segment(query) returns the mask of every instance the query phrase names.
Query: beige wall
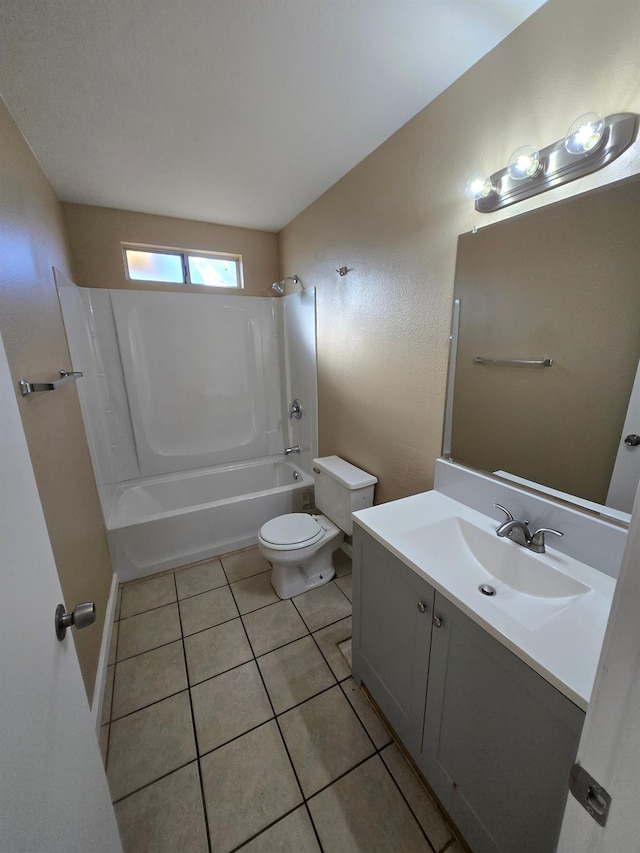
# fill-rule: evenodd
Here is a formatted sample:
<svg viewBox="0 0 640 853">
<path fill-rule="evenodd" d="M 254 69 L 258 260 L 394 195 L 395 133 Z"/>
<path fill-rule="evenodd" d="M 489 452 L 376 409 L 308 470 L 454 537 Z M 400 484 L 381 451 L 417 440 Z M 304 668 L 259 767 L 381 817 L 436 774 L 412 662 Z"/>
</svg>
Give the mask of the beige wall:
<svg viewBox="0 0 640 853">
<path fill-rule="evenodd" d="M 135 243 L 179 248 L 240 254 L 243 258 L 244 282 L 243 294 L 255 296 L 272 296 L 271 283 L 280 278 L 278 270 L 278 238 L 274 233 L 94 206 L 64 203 L 62 207 L 70 245 L 74 281 L 80 286 L 91 287 L 188 291 L 204 293 L 212 293 L 211 287 L 192 285 L 159 285 L 155 283 L 129 281 L 125 276 L 121 243 Z"/>
<path fill-rule="evenodd" d="M 0 294 L 0 328 L 13 378 L 40 381 L 54 379 L 57 371 L 71 365 L 51 267 L 69 271 L 68 255 L 60 206 L 51 188 L 2 101 L 0 100 Z M 69 384 L 54 392 L 22 397 L 16 393 L 66 606 L 72 607 L 82 601 L 95 600 L 98 617 L 94 625 L 74 635 L 88 697 L 92 694 L 112 572 L 75 384 Z M 53 615 L 57 601 L 51 601 L 52 635 Z M 4 483 L 3 499 L 11 498 Z"/>
<path fill-rule="evenodd" d="M 625 111 L 640 112 L 640 4 L 635 0 L 613 0 L 605 5 L 590 0 L 552 0 L 424 110 L 295 219 L 280 233 L 281 269 L 295 270 L 307 284 L 318 287 L 319 452 L 338 454 L 379 476 L 378 503 L 431 488 L 435 459 L 440 453 L 457 234 L 525 211 L 640 170 L 638 144 L 605 170 L 496 214 L 478 215 L 462 193 L 467 174 L 478 169 L 491 173 L 503 167 L 514 149 L 532 140 L 542 147 L 562 137 L 576 116 L 595 109 L 603 114 Z M 345 264 L 352 270 L 343 278 L 334 271 Z"/>
</svg>

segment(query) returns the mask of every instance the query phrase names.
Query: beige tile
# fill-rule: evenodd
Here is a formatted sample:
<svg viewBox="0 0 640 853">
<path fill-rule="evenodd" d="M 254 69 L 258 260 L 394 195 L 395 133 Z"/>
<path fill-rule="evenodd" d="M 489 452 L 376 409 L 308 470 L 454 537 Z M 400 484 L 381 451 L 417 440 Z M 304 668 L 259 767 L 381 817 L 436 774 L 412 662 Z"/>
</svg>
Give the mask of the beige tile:
<svg viewBox="0 0 640 853">
<path fill-rule="evenodd" d="M 341 590 L 348 599 L 352 602 L 352 574 L 341 577 L 336 578 L 334 582 Z"/>
<path fill-rule="evenodd" d="M 307 629 L 291 601 L 281 601 L 243 616 L 243 621 L 255 655 L 259 656 L 287 643 L 300 638 L 308 633 Z"/>
<path fill-rule="evenodd" d="M 118 800 L 196 758 L 196 752 L 189 698 L 185 691 L 134 713 L 111 724 L 110 731 L 107 774 L 113 800 Z"/>
<path fill-rule="evenodd" d="M 377 853 L 397 853 L 403 851 L 414 853 L 433 853 L 417 823 L 378 756 L 374 756 L 309 801 L 308 806 L 324 850 L 342 853 L 360 853 L 365 850 Z"/>
<path fill-rule="evenodd" d="M 341 683 L 341 687 L 346 697 L 378 749 L 391 742 L 391 737 L 375 711 L 362 691 L 352 678 L 346 680 Z"/>
<path fill-rule="evenodd" d="M 279 714 L 335 684 L 335 678 L 311 637 L 307 636 L 259 658 L 258 663 L 276 714 Z"/>
<path fill-rule="evenodd" d="M 195 595 L 226 585 L 227 581 L 219 558 L 202 564 L 175 572 L 176 585 L 179 599 Z"/>
<path fill-rule="evenodd" d="M 117 663 L 115 677 L 112 713 L 112 719 L 116 719 L 187 688 L 187 681 L 182 642 L 178 641 Z"/>
<path fill-rule="evenodd" d="M 115 609 L 114 610 L 114 622 L 120 619 L 121 606 L 122 594 L 122 587 L 121 583 L 118 587 Z"/>
<path fill-rule="evenodd" d="M 107 673 L 105 683 L 105 688 L 103 696 L 102 712 L 101 717 L 101 724 L 104 724 L 110 721 L 111 717 L 113 690 L 115 671 L 115 666 L 107 666 Z"/>
<path fill-rule="evenodd" d="M 108 665 L 113 665 L 116 661 L 116 653 L 118 641 L 119 629 L 119 622 L 114 622 L 112 626 L 108 659 Z"/>
<path fill-rule="evenodd" d="M 263 723 L 274 716 L 255 662 L 252 661 L 193 687 L 191 692 L 197 739 L 198 749 L 201 755 Z"/>
<path fill-rule="evenodd" d="M 120 614 L 121 619 L 176 601 L 176 592 L 173 574 L 170 573 L 134 582 L 126 585 L 122 589 L 122 600 Z"/>
<path fill-rule="evenodd" d="M 219 853 L 227 853 L 294 808 L 303 800 L 275 721 L 271 721 L 262 726 L 208 754 L 201 759 L 201 767 L 212 849 Z"/>
<path fill-rule="evenodd" d="M 100 726 L 99 737 L 99 745 L 103 764 L 106 768 L 108 746 L 109 734 L 109 725 L 108 724 Z"/>
<path fill-rule="evenodd" d="M 189 853 L 207 853 L 208 847 L 203 806 L 198 769 L 195 762 L 186 766 L 119 802 L 115 807 L 124 853 L 172 853 L 177 850 Z"/>
<path fill-rule="evenodd" d="M 347 617 L 351 615 L 351 604 L 337 587 L 331 582 L 304 593 L 292 599 L 295 605 L 310 631 L 315 631 L 329 624 Z"/>
<path fill-rule="evenodd" d="M 267 560 L 260 554 L 257 547 L 227 555 L 220 558 L 229 583 L 263 572 L 270 571 L 271 567 Z"/>
<path fill-rule="evenodd" d="M 311 822 L 305 807 L 301 806 L 258 836 L 242 848 L 242 853 L 320 853 L 320 848 Z"/>
<path fill-rule="evenodd" d="M 177 603 L 173 603 L 119 621 L 119 633 L 117 653 L 117 658 L 120 662 L 125 659 L 168 643 L 181 639 L 181 629 Z"/>
<path fill-rule="evenodd" d="M 313 635 L 323 654 L 337 679 L 341 680 L 351 675 L 351 670 L 344 656 L 338 648 L 339 644 L 350 638 L 352 633 L 352 619 L 349 617 L 316 632 Z"/>
<path fill-rule="evenodd" d="M 396 745 L 392 743 L 381 752 L 381 756 L 413 811 L 434 849 L 440 851 L 452 838 L 452 832 L 439 809 L 401 753 Z"/>
<path fill-rule="evenodd" d="M 336 687 L 315 697 L 285 713 L 279 719 L 281 729 L 305 796 L 310 796 L 374 752 L 374 747 L 340 689 Z"/>
<path fill-rule="evenodd" d="M 336 577 L 342 577 L 351 573 L 352 571 L 352 559 L 341 549 L 339 549 L 334 553 L 333 558 L 336 575 Z"/>
<path fill-rule="evenodd" d="M 253 654 L 240 619 L 237 618 L 185 638 L 184 642 L 189 680 L 192 685 L 205 680 L 248 661 L 253 658 Z"/>
<path fill-rule="evenodd" d="M 189 635 L 237 617 L 238 612 L 229 588 L 225 586 L 180 601 L 179 605 L 181 616 L 183 633 L 185 637 Z"/>
<path fill-rule="evenodd" d="M 242 615 L 270 604 L 278 602 L 280 600 L 272 587 L 270 579 L 271 575 L 270 572 L 260 574 L 232 583 L 231 588 L 239 610 Z"/>
</svg>

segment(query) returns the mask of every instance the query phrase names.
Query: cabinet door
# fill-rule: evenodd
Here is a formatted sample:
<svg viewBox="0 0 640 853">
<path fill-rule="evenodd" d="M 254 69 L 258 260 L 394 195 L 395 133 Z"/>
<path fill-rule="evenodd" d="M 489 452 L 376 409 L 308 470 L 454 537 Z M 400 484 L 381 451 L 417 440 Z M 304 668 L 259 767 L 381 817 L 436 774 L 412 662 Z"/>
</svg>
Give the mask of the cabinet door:
<svg viewBox="0 0 640 853">
<path fill-rule="evenodd" d="M 353 674 L 357 682 L 365 684 L 396 733 L 410 752 L 416 757 L 421 745 L 427 681 L 434 594 L 433 588 L 369 535 L 354 525 L 353 658 Z"/>
<path fill-rule="evenodd" d="M 440 595 L 436 595 L 435 612 L 443 624 L 433 630 L 430 674 L 422 752 L 419 762 L 423 773 L 475 853 L 551 853 L 555 851 L 568 789 L 569 774 L 577 749 L 585 713 Z"/>
</svg>

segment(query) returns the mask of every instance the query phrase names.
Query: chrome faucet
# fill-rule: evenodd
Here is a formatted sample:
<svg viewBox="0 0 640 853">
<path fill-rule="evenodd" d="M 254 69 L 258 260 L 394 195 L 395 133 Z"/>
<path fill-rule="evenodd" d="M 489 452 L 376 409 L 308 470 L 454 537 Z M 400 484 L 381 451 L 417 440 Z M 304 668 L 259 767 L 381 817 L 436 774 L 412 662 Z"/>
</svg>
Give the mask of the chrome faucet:
<svg viewBox="0 0 640 853">
<path fill-rule="evenodd" d="M 540 528 L 533 533 L 529 529 L 527 520 L 521 521 L 515 519 L 509 510 L 497 503 L 493 505 L 504 512 L 507 516 L 507 520 L 496 528 L 496 534 L 500 537 L 505 537 L 510 539 L 517 544 L 522 546 L 536 553 L 545 553 L 545 534 L 550 533 L 560 537 L 564 535 L 562 532 L 551 528 Z"/>
<path fill-rule="evenodd" d="M 295 446 L 288 447 L 284 449 L 284 453 L 286 457 L 287 456 L 293 453 L 300 453 L 301 449 L 299 445 L 295 445 Z"/>
</svg>

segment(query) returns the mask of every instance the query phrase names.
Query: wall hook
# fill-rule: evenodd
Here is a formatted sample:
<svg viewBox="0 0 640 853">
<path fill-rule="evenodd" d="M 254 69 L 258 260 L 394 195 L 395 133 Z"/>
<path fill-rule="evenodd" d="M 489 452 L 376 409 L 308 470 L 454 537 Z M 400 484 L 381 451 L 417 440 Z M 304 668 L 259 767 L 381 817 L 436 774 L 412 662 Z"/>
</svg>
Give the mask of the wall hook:
<svg viewBox="0 0 640 853">
<path fill-rule="evenodd" d="M 336 273 L 337 271 L 341 277 L 346 275 L 349 271 L 351 271 L 347 266 L 343 266 L 338 269 L 336 269 Z"/>
</svg>

